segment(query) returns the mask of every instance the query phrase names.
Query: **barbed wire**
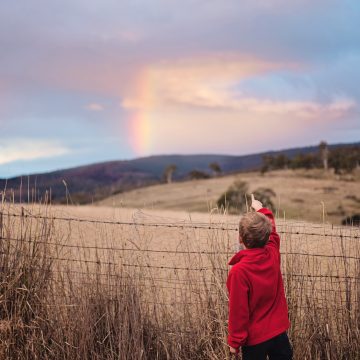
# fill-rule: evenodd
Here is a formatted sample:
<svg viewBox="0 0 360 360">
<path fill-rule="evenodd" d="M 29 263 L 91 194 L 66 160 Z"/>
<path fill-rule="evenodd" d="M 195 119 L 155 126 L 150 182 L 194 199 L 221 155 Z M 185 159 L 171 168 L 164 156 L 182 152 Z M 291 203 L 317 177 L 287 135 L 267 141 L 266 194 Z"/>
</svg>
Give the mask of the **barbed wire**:
<svg viewBox="0 0 360 360">
<path fill-rule="evenodd" d="M 212 255 L 224 255 L 229 256 L 234 254 L 233 252 L 196 250 L 176 250 L 146 249 L 126 247 L 87 245 L 75 245 L 58 242 L 54 242 L 46 240 L 40 240 L 49 236 L 49 234 L 44 234 L 36 237 L 28 238 L 20 238 L 1 237 L 0 233 L 0 240 L 35 243 L 56 246 L 63 248 L 83 249 L 100 251 L 124 251 L 152 253 Z M 103 261 L 99 259 L 94 260 L 55 256 L 46 256 L 48 259 L 63 262 L 71 262 L 88 264 L 92 264 L 100 266 L 111 266 L 126 267 L 144 269 L 160 269 L 176 271 L 216 272 L 225 273 L 229 271 L 227 268 L 221 268 L 213 266 L 209 267 L 189 267 L 143 264 L 132 264 L 125 262 L 119 262 Z M 169 224 L 153 224 L 130 222 L 118 222 L 71 218 L 61 218 L 44 216 L 6 213 L 0 213 L 5 215 L 26 218 L 86 222 L 103 224 L 160 227 L 213 230 L 238 230 L 236 229 L 206 226 Z M 312 284 L 330 279 L 335 280 L 337 284 L 343 283 L 348 285 L 354 280 L 359 280 L 360 277 L 347 275 L 315 274 L 305 274 L 289 273 L 285 272 L 284 276 L 287 282 L 292 278 L 297 278 Z M 350 259 L 359 261 L 360 257 L 343 255 L 312 254 L 301 252 L 291 252 L 285 251 L 280 254 L 287 255 L 326 258 L 347 260 Z M 327 236 L 346 237 L 357 238 L 357 236 L 338 234 L 323 234 L 292 232 L 283 232 L 286 234 Z M 157 278 L 159 281 L 168 282 L 176 285 L 180 283 L 190 285 L 194 280 L 189 280 L 171 279 Z M 314 289 L 320 292 L 334 292 L 342 293 L 348 290 L 322 289 Z M 116 274 L 92 273 L 95 276 L 110 276 L 119 277 Z M 217 286 L 220 284 L 198 281 L 205 286 Z M 160 288 L 175 289 L 181 289 L 174 287 L 166 287 L 148 284 L 149 288 L 157 286 Z M 88 276 L 90 272 L 76 272 L 79 274 L 84 274 Z M 154 281 L 153 277 L 147 279 Z M 75 271 L 70 272 L 75 273 Z"/>
<path fill-rule="evenodd" d="M 175 279 L 159 277 L 147 276 L 142 275 L 138 276 L 132 274 L 134 281 L 141 280 L 146 280 L 154 282 L 177 283 L 181 284 L 194 285 L 194 284 L 208 286 L 218 286 L 219 284 L 214 282 L 198 280 L 194 279 L 181 279 L 179 278 Z M 119 279 L 129 279 L 129 277 L 118 274 L 106 273 L 86 271 L 81 271 L 66 269 L 61 270 L 52 270 L 52 272 L 62 274 L 73 274 L 90 276 L 99 277 L 97 276 L 103 277 Z"/>
<path fill-rule="evenodd" d="M 169 306 L 175 306 L 184 305 L 186 306 L 193 305 L 197 306 L 202 305 L 206 305 L 208 308 L 209 302 L 208 298 L 201 299 L 197 301 L 181 300 L 182 299 L 163 301 L 160 300 L 156 301 L 151 301 L 147 299 L 140 298 L 137 300 L 138 304 L 152 305 Z M 342 299 L 336 299 L 341 301 L 338 303 L 333 303 L 329 302 L 329 298 L 313 297 L 308 296 L 299 303 L 301 304 L 295 303 L 294 305 L 293 300 L 298 300 L 298 298 L 294 298 L 288 297 L 288 304 L 293 307 L 300 308 L 309 310 L 309 306 L 303 306 L 302 304 L 307 301 L 313 302 L 314 301 L 318 301 L 321 303 L 312 305 L 324 305 L 324 302 L 327 306 L 323 308 L 343 308 L 347 305 L 346 300 Z M 85 305 L 102 306 L 106 306 L 107 303 L 110 303 L 122 301 L 121 294 L 119 294 L 119 298 L 114 297 L 116 294 L 104 293 L 95 293 L 93 294 L 89 293 L 86 299 L 85 304 L 79 304 L 79 306 Z M 76 294 L 52 294 L 50 297 L 65 299 L 67 298 L 76 298 L 82 295 Z M 91 295 L 97 296 L 102 295 L 106 298 L 106 303 L 102 302 L 100 303 L 91 304 Z M 228 298 L 222 299 L 211 299 L 212 304 L 220 304 L 222 308 L 228 306 Z M 351 303 L 354 304 L 359 304 L 360 302 L 356 300 L 352 300 Z M 219 307 L 211 307 L 212 309 L 217 308 L 219 309 Z M 99 297 L 94 299 L 99 300 Z"/>
<path fill-rule="evenodd" d="M 163 277 L 145 276 L 142 273 L 141 276 L 136 276 L 136 274 L 132 274 L 133 281 L 144 280 L 150 281 L 154 283 L 158 282 L 162 282 L 172 284 L 179 284 L 192 286 L 196 284 L 197 286 L 202 285 L 208 287 L 216 286 L 219 289 L 222 285 L 225 289 L 225 282 L 212 282 L 208 280 L 199 280 L 191 278 L 185 278 L 187 279 Z M 85 271 L 81 271 L 66 269 L 62 270 L 58 269 L 56 270 L 51 270 L 53 273 L 64 274 L 64 275 L 71 274 L 83 275 L 87 277 L 91 276 L 98 277 L 114 278 L 116 280 L 122 279 L 129 280 L 129 276 L 125 276 L 121 274 L 104 273 L 98 272 Z M 325 292 L 345 292 L 347 291 L 340 288 L 332 289 L 314 288 L 318 283 L 325 282 L 327 286 L 329 283 L 326 278 L 321 278 L 314 282 L 311 277 L 308 277 L 308 275 L 298 274 L 288 274 L 285 282 L 288 283 L 288 278 L 295 277 L 297 278 L 301 276 L 304 278 L 300 282 L 306 282 L 312 286 L 310 290 L 314 291 Z M 345 277 L 341 280 L 337 279 L 335 285 L 344 284 L 352 286 L 355 285 L 355 281 L 358 278 L 352 278 Z M 297 289 L 291 288 L 296 291 Z M 330 283 L 332 285 L 335 283 Z"/>
<path fill-rule="evenodd" d="M 111 262 L 106 262 L 99 260 L 88 260 L 82 259 L 66 258 L 51 256 L 47 256 L 44 258 L 51 260 L 55 260 L 67 262 L 89 263 L 99 265 L 110 265 L 120 267 L 118 268 L 125 267 L 144 269 L 157 269 L 181 271 L 200 272 L 206 272 L 208 271 L 212 273 L 221 272 L 226 273 L 230 272 L 228 268 L 211 267 L 182 267 L 162 265 L 140 264 L 119 263 Z M 356 280 L 360 280 L 360 277 L 356 276 L 344 275 L 334 275 L 326 274 L 328 275 L 320 274 L 316 275 L 312 274 L 307 274 L 289 273 L 287 272 L 283 274 L 285 278 L 292 277 L 314 278 L 325 279 L 333 279 Z M 23 257 L 32 258 L 32 255 L 28 254 L 22 254 Z"/>
<path fill-rule="evenodd" d="M 177 283 L 185 285 L 203 285 L 208 287 L 215 286 L 219 288 L 220 282 L 212 282 L 208 280 L 199 280 L 191 278 L 176 278 L 176 279 L 167 277 L 165 278 L 163 277 L 145 276 L 142 273 L 141 276 L 136 276 L 136 274 L 132 274 L 134 281 L 140 280 L 146 280 L 154 282 L 174 283 L 177 284 Z M 62 270 L 52 270 L 52 272 L 62 274 L 73 274 L 90 276 L 99 277 L 113 278 L 118 279 L 129 279 L 129 277 L 118 274 L 96 272 L 71 270 L 67 268 Z M 312 289 L 320 292 L 325 291 L 337 291 L 341 292 L 346 290 L 338 289 L 330 289 L 318 288 L 314 289 L 314 286 L 322 282 L 326 282 L 326 286 L 330 283 L 324 279 L 318 279 L 316 283 L 310 278 L 306 275 L 298 274 L 294 274 L 293 277 L 303 276 L 302 282 L 306 282 L 310 284 Z M 336 281 L 336 285 L 341 284 L 354 285 L 356 278 L 350 278 L 344 277 L 344 279 Z M 291 278 L 293 274 L 288 274 L 285 280 L 287 284 L 289 276 Z M 221 284 L 225 287 L 225 282 Z M 329 284 L 334 285 L 334 282 Z"/>
<path fill-rule="evenodd" d="M 226 293 L 226 289 L 225 285 L 217 290 L 219 291 L 210 291 L 209 287 L 204 289 L 196 283 L 196 289 L 191 288 L 194 284 L 188 282 L 189 287 L 184 286 L 184 284 L 180 282 L 173 283 L 169 282 L 169 284 L 178 285 L 176 286 L 166 286 L 158 284 L 154 282 L 150 283 L 142 282 L 137 281 L 126 283 L 118 283 L 96 282 L 96 286 L 107 288 L 110 292 L 117 293 L 119 288 L 141 288 L 146 289 L 151 291 L 163 289 L 176 291 L 180 293 L 189 293 L 189 291 L 192 296 L 196 295 L 200 295 L 200 291 L 204 291 L 205 294 L 219 295 L 220 291 Z M 348 295 L 349 291 L 340 289 L 324 289 L 304 288 L 298 289 L 294 288 L 296 289 L 292 289 L 292 293 L 297 290 L 306 291 L 311 291 L 323 295 L 332 294 L 333 297 L 339 295 L 343 297 L 347 297 L 344 294 Z M 94 283 L 88 280 L 86 281 L 80 281 L 72 279 L 68 281 L 70 285 L 94 285 Z M 326 298 L 309 295 L 303 293 L 301 295 L 311 299 L 318 300 L 329 301 L 329 297 Z M 286 299 L 291 299 L 291 296 L 287 295 Z M 51 280 L 58 280 L 55 276 Z M 130 280 L 124 277 L 121 279 Z M 351 302 L 358 302 L 352 299 Z M 346 299 L 341 300 L 346 302 Z M 354 295 L 351 296 L 353 299 Z M 206 284 L 202 284 L 205 286 Z"/>
<path fill-rule="evenodd" d="M 179 286 L 167 286 L 161 285 L 154 283 L 142 283 L 138 281 L 131 283 L 133 282 L 125 283 L 115 283 L 117 284 L 102 282 L 97 282 L 96 285 L 101 287 L 110 289 L 111 292 L 117 293 L 119 288 L 138 288 L 147 289 L 151 291 L 156 290 L 164 290 L 162 289 L 178 291 L 179 293 L 184 292 L 190 292 L 194 297 L 194 294 L 198 294 L 198 290 L 203 290 L 198 288 L 194 289 L 190 289 L 186 287 L 181 283 L 175 283 Z M 94 285 L 94 283 L 88 280 L 86 281 L 80 281 L 72 279 L 68 282 L 72 285 Z M 210 291 L 206 291 L 206 294 L 211 294 L 218 295 L 218 292 Z M 59 280 L 55 277 L 52 277 L 52 280 Z M 123 279 L 129 280 L 124 277 Z"/>
<path fill-rule="evenodd" d="M 208 304 L 206 300 L 202 301 L 204 302 L 199 301 L 195 302 L 177 301 L 171 301 L 167 302 L 159 301 L 139 301 L 139 305 L 164 306 L 176 307 L 183 306 L 195 306 L 206 305 L 206 308 L 208 308 Z M 314 298 L 312 304 L 316 310 L 335 309 L 340 309 L 349 311 L 347 304 L 344 302 L 333 304 L 328 304 L 327 299 L 318 299 Z M 106 306 L 106 304 L 92 303 L 94 304 L 88 303 L 85 304 L 77 303 L 74 304 L 48 305 L 50 307 L 70 307 L 95 306 L 93 307 L 102 306 Z M 297 309 L 305 310 L 309 311 L 309 306 L 296 304 L 291 307 L 292 310 Z M 212 310 L 226 308 L 227 304 L 227 300 L 223 302 L 219 302 L 221 306 L 212 306 L 211 308 Z M 117 303 L 121 301 L 120 297 L 119 299 L 108 299 L 106 303 Z M 355 304 L 355 310 L 353 305 L 352 307 L 354 311 L 357 309 L 357 306 L 360 302 L 356 301 L 351 304 Z M 313 302 L 320 302 L 317 304 Z"/>
<path fill-rule="evenodd" d="M 82 249 L 95 250 L 118 251 L 128 251 L 150 253 L 182 254 L 191 255 L 189 254 L 202 255 L 222 255 L 231 256 L 235 254 L 234 252 L 215 251 L 195 250 L 164 250 L 152 249 L 134 248 L 118 247 L 108 246 L 86 245 L 74 245 L 57 242 L 46 241 L 36 240 L 47 236 L 45 235 L 29 239 L 23 239 L 7 237 L 1 237 L 0 235 L 0 240 L 7 240 L 12 241 L 25 242 L 49 245 L 56 246 L 63 248 L 69 248 Z M 360 257 L 358 257 L 347 255 L 336 255 L 316 254 L 312 254 L 300 252 L 295 252 L 283 251 L 279 253 L 282 255 L 306 256 L 311 257 L 329 258 L 334 259 L 339 258 L 345 260 L 349 259 L 354 260 L 360 260 Z"/>
<path fill-rule="evenodd" d="M 71 222 L 88 223 L 110 225 L 138 226 L 143 227 L 167 228 L 188 229 L 208 230 L 229 231 L 238 231 L 238 228 L 227 227 L 223 226 L 200 225 L 196 225 L 196 223 L 192 223 L 195 225 L 176 224 L 158 223 L 149 223 L 118 221 L 98 220 L 67 217 L 61 217 L 27 214 L 1 213 L 4 215 L 9 217 L 28 218 L 50 220 L 66 221 Z M 279 234 L 292 235 L 320 236 L 324 237 L 339 238 L 343 238 L 360 239 L 360 235 L 329 234 L 327 233 L 317 233 L 294 231 L 295 232 L 278 231 Z"/>
</svg>

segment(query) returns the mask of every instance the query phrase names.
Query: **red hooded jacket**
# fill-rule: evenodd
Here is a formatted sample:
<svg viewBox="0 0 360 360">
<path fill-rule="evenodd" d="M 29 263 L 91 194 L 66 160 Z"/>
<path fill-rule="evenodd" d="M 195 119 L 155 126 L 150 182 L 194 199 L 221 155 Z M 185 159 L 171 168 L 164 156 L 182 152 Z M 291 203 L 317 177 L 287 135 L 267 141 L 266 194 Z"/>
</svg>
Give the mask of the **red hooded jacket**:
<svg viewBox="0 0 360 360">
<path fill-rule="evenodd" d="M 229 293 L 229 327 L 228 344 L 232 347 L 237 349 L 241 346 L 248 345 L 255 345 L 270 339 L 286 331 L 290 325 L 288 317 L 288 312 L 280 266 L 280 239 L 277 233 L 273 214 L 270 210 L 263 208 L 258 211 L 264 214 L 271 220 L 273 227 L 267 245 L 262 248 L 245 249 L 240 251 L 230 260 L 229 265 L 233 265 L 229 273 L 227 281 L 227 286 Z"/>
</svg>

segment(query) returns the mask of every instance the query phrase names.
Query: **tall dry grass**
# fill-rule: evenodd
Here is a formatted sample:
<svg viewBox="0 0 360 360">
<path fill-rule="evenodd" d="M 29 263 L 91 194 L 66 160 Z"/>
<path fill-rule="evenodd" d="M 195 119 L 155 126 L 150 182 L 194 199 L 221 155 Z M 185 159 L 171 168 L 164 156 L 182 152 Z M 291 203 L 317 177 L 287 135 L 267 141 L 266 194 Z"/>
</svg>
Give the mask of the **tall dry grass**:
<svg viewBox="0 0 360 360">
<path fill-rule="evenodd" d="M 88 224 L 55 220 L 50 207 L 35 207 L 24 209 L 3 203 L 0 214 L 1 247 L 0 268 L 0 359 L 225 359 L 229 357 L 226 343 L 227 295 L 225 284 L 227 273 L 226 262 L 232 251 L 234 233 L 223 224 L 203 224 L 196 229 L 180 224 L 176 227 L 169 227 L 170 221 L 157 228 L 147 220 L 135 226 L 92 223 Z M 360 351 L 359 303 L 360 299 L 360 248 L 357 229 L 335 229 L 319 226 L 283 224 L 282 265 L 291 321 L 290 335 L 296 359 L 358 359 Z M 328 257 L 313 256 L 325 249 Z M 318 233 L 304 240 L 304 233 Z M 168 242 L 158 240 L 160 232 Z"/>
</svg>

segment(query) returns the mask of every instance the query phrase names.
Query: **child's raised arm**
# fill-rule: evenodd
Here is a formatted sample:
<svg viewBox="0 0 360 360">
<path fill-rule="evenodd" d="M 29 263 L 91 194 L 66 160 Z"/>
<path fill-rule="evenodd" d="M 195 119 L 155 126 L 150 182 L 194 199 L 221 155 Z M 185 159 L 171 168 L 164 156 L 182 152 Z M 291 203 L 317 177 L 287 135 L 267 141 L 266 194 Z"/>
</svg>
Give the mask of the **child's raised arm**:
<svg viewBox="0 0 360 360">
<path fill-rule="evenodd" d="M 280 248 L 280 238 L 276 230 L 276 226 L 274 216 L 271 210 L 264 208 L 261 202 L 255 199 L 253 194 L 251 194 L 252 203 L 251 206 L 254 210 L 263 214 L 270 220 L 272 225 L 272 229 L 267 246 L 272 246 L 279 250 Z"/>
</svg>

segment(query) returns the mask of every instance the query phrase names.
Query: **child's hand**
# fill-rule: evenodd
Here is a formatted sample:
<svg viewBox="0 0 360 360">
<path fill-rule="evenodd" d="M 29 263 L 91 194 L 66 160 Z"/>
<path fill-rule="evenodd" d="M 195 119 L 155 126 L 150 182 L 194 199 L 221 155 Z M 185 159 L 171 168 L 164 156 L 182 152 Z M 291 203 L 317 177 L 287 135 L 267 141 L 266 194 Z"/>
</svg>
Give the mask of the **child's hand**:
<svg viewBox="0 0 360 360">
<path fill-rule="evenodd" d="M 236 357 L 236 359 L 239 352 L 239 350 L 234 348 L 230 346 L 229 348 L 230 352 L 231 355 Z"/>
<path fill-rule="evenodd" d="M 259 209 L 263 208 L 263 204 L 259 201 L 255 199 L 253 194 L 251 194 L 251 201 L 252 199 L 251 207 L 256 211 L 261 210 Z"/>
</svg>

